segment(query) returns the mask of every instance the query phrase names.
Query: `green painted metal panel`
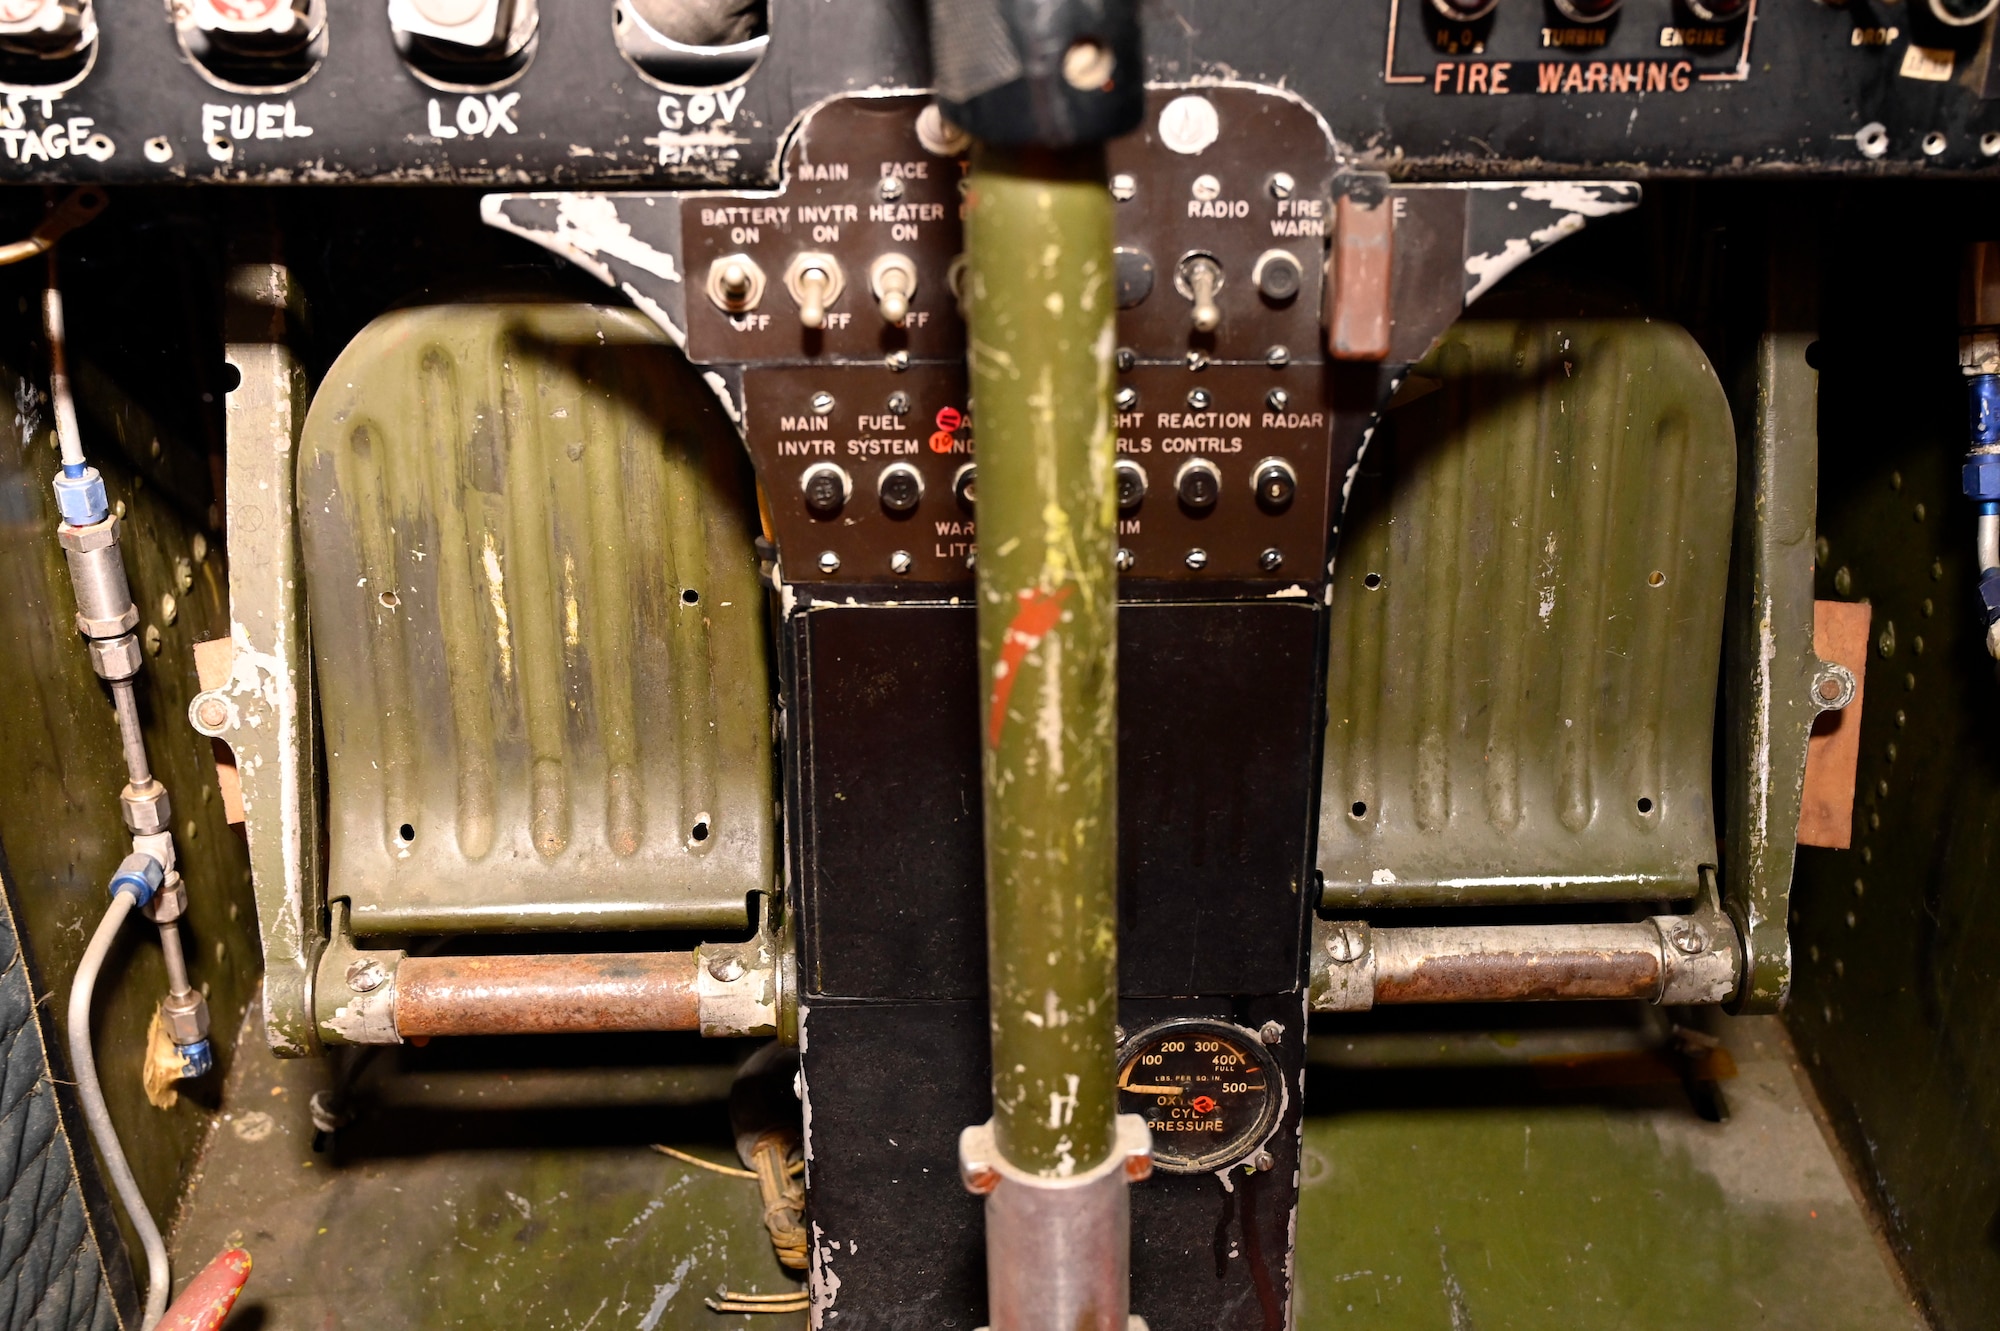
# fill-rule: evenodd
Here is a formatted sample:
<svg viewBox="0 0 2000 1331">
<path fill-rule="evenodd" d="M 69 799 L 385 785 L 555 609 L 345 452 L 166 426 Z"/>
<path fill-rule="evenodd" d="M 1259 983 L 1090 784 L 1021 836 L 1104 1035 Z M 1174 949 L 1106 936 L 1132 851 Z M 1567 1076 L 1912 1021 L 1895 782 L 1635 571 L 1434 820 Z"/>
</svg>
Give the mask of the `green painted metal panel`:
<svg viewBox="0 0 2000 1331">
<path fill-rule="evenodd" d="M 754 559 L 754 506 L 740 453 L 707 388 L 646 320 L 628 311 L 577 305 L 491 304 L 405 309 L 370 323 L 330 369 L 307 417 L 299 462 L 300 515 L 326 754 L 330 843 L 328 898 L 350 898 L 356 932 L 746 927 L 748 896 L 772 888 L 776 873 L 765 603 Z"/>
<path fill-rule="evenodd" d="M 1681 327 L 1634 318 L 1563 321 L 1463 320 L 1414 372 L 1355 476 L 1334 584 L 1319 862 L 1328 906 L 1623 900 L 1692 896 L 1701 865 L 1716 862 L 1711 753 L 1735 481 L 1735 447 L 1729 406 L 1707 358 Z"/>
</svg>

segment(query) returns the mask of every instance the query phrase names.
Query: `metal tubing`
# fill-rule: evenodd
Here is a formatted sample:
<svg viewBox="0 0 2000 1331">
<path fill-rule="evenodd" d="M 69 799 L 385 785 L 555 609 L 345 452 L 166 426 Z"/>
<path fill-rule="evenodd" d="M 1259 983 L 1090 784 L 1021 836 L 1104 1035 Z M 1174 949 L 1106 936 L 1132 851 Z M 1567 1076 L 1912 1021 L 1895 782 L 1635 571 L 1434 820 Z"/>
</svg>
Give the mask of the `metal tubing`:
<svg viewBox="0 0 2000 1331">
<path fill-rule="evenodd" d="M 1650 922 L 1631 924 L 1380 929 L 1373 932 L 1377 965 L 1376 1004 L 1536 1001 L 1595 999 L 1654 999 L 1660 992 L 1663 975 L 1660 933 Z"/>
<path fill-rule="evenodd" d="M 73 979 L 68 1010 L 68 1043 L 79 1099 L 91 1135 L 104 1162 L 110 1180 L 141 1242 L 147 1261 L 147 1293 L 142 1328 L 151 1330 L 164 1314 L 171 1287 L 171 1273 L 166 1247 L 120 1144 L 101 1089 L 94 1057 L 91 1026 L 91 1012 L 95 986 L 105 958 L 135 901 L 129 891 L 114 891 L 108 910 L 92 937 Z"/>
<path fill-rule="evenodd" d="M 148 756 L 138 714 L 134 685 L 131 680 L 121 680 L 110 684 L 130 785 L 141 788 L 148 786 L 152 780 Z"/>
<path fill-rule="evenodd" d="M 408 958 L 400 963 L 395 976 L 395 1027 L 401 1036 L 691 1031 L 700 1029 L 696 957 L 691 953 L 637 953 L 631 954 L 548 955 Z"/>
<path fill-rule="evenodd" d="M 54 419 L 61 460 L 65 468 L 79 470 L 85 465 L 76 415 L 68 381 L 66 359 L 66 334 L 63 304 L 57 280 L 57 259 L 51 249 L 48 259 L 48 276 L 44 294 L 44 331 L 49 344 L 51 365 L 50 384 Z"/>
<path fill-rule="evenodd" d="M 2000 567 L 2000 514 L 1982 514 L 1976 518 L 1976 542 L 1979 572 Z"/>
<path fill-rule="evenodd" d="M 170 996 L 179 997 L 189 994 L 192 988 L 187 970 L 184 952 L 177 922 L 168 921 L 157 924 L 162 949 L 163 959 L 168 981 Z"/>
<path fill-rule="evenodd" d="M 1101 149 L 1008 152 L 982 143 L 974 147 L 966 216 L 970 363 L 978 474 L 978 629 L 983 689 L 984 810 L 995 1145 L 1000 1157 L 1028 1174 L 1052 1177 L 1082 1175 L 1106 1159 L 1114 1145 L 1116 606 L 1113 393 L 1115 351 L 1112 210 Z M 1051 1278 L 1048 1269 L 995 1267 L 992 1287 Z"/>
</svg>

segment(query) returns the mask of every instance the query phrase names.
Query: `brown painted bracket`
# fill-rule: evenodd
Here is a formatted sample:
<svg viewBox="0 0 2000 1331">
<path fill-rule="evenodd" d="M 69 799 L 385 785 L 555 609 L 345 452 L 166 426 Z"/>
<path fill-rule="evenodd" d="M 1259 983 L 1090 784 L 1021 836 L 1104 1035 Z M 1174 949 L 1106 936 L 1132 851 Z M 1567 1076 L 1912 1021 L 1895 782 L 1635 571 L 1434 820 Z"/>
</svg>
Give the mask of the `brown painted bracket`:
<svg viewBox="0 0 2000 1331">
<path fill-rule="evenodd" d="M 234 751 L 227 742 L 219 738 L 211 738 L 216 767 L 218 786 L 228 823 L 240 826 L 246 821 L 239 770 Z M 234 645 L 227 637 L 193 644 L 199 685 L 204 692 L 221 690 L 229 683 L 233 667 Z"/>
<path fill-rule="evenodd" d="M 1869 604 L 1819 600 L 1814 605 L 1814 650 L 1819 659 L 1846 667 L 1855 680 L 1852 700 L 1842 709 L 1822 712 L 1815 721 L 1808 744 L 1798 830 L 1798 844 L 1845 850 L 1851 845 L 1853 814 L 1871 612 Z"/>
<path fill-rule="evenodd" d="M 1395 208 L 1388 197 L 1385 181 L 1376 182 L 1363 178 L 1336 200 L 1332 242 L 1327 255 L 1325 292 L 1328 353 L 1336 360 L 1381 361 L 1388 357 L 1391 344 Z"/>
</svg>

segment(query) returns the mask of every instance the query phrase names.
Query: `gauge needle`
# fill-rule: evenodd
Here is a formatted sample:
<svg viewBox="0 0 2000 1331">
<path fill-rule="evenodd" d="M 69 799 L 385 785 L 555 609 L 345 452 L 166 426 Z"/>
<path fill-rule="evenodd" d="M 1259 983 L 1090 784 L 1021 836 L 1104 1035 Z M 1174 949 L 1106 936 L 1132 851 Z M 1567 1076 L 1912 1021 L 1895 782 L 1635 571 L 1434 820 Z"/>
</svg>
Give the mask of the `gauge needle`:
<svg viewBox="0 0 2000 1331">
<path fill-rule="evenodd" d="M 1182 1094 L 1185 1088 L 1177 1085 L 1166 1085 L 1154 1086 L 1126 1084 L 1121 1089 L 1135 1093 L 1168 1096 L 1178 1096 Z"/>
</svg>

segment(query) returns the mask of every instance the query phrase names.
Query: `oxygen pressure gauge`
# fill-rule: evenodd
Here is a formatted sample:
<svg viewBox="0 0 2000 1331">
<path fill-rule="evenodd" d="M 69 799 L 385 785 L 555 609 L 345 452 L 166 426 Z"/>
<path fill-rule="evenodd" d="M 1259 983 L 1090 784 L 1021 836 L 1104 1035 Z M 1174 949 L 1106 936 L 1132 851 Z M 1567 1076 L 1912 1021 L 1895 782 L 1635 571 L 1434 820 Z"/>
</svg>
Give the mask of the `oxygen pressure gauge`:
<svg viewBox="0 0 2000 1331">
<path fill-rule="evenodd" d="M 1284 1094 L 1280 1068 L 1257 1034 L 1229 1023 L 1205 1019 L 1178 1019 L 1152 1026 L 1129 1039 L 1121 1048 L 1117 1084 L 1120 1111 L 1142 1115 L 1151 1130 L 1155 1168 L 1170 1173 L 1214 1172 L 1252 1156 L 1268 1137 L 1280 1116 Z"/>
</svg>

